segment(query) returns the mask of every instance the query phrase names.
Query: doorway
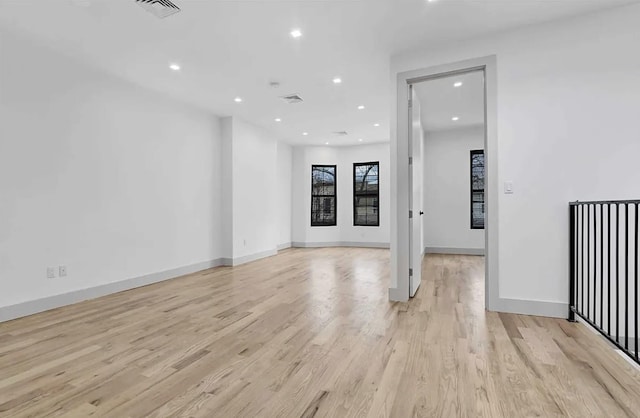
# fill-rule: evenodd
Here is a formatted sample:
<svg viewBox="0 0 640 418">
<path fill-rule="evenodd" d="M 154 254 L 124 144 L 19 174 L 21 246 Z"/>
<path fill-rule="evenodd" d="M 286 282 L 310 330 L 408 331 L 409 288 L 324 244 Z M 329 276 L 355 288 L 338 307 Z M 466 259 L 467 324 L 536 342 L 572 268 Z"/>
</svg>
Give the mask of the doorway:
<svg viewBox="0 0 640 418">
<path fill-rule="evenodd" d="M 481 114 L 484 169 L 485 176 L 480 200 L 480 189 L 475 192 L 475 208 L 483 209 L 485 269 L 485 307 L 491 310 L 498 303 L 498 258 L 497 209 L 497 201 L 498 179 L 497 175 L 496 94 L 496 60 L 494 56 L 402 73 L 398 75 L 397 138 L 397 172 L 396 179 L 397 195 L 395 244 L 392 241 L 392 260 L 395 264 L 396 288 L 390 289 L 390 300 L 407 300 L 417 292 L 421 281 L 422 258 L 426 248 L 423 225 L 424 165 L 425 154 L 423 129 L 416 129 L 416 103 L 416 89 L 419 84 L 435 80 L 463 78 L 470 74 L 478 74 L 483 82 L 482 101 L 484 108 Z M 474 225 L 474 198 L 472 173 L 473 153 L 467 156 L 469 164 L 469 215 L 469 229 Z M 462 122 L 462 116 L 454 114 L 449 116 L 451 123 Z M 479 224 L 478 213 L 477 209 L 475 214 L 475 226 Z M 450 87 L 455 88 L 462 86 L 454 86 L 455 80 Z"/>
</svg>

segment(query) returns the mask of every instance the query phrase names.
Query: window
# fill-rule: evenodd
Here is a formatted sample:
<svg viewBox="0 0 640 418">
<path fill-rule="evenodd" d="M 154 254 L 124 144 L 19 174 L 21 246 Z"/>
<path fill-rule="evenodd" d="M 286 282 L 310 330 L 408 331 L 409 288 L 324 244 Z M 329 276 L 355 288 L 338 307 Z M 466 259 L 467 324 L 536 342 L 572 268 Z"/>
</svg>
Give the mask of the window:
<svg viewBox="0 0 640 418">
<path fill-rule="evenodd" d="M 354 174 L 353 178 L 354 182 L 354 226 L 379 226 L 379 162 L 371 162 L 367 163 L 354 163 Z"/>
<path fill-rule="evenodd" d="M 485 158 L 483 150 L 472 150 L 471 155 L 471 229 L 484 229 L 485 225 L 485 195 L 484 191 L 485 179 Z"/>
<path fill-rule="evenodd" d="M 333 226 L 337 225 L 336 218 L 336 179 L 337 171 L 335 165 L 312 165 L 312 172 L 311 199 L 311 226 Z"/>
</svg>

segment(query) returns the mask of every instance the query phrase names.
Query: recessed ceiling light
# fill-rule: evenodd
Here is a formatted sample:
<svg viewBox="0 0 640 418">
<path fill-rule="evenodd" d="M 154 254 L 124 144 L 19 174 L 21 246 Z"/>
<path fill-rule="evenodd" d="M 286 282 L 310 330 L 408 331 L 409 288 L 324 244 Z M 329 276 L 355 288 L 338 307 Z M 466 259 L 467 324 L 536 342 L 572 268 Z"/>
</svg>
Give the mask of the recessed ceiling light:
<svg viewBox="0 0 640 418">
<path fill-rule="evenodd" d="M 281 118 L 275 118 L 274 121 L 277 122 L 281 122 Z"/>
<path fill-rule="evenodd" d="M 174 71 L 179 71 L 181 68 L 179 64 L 173 63 L 169 65 L 169 68 Z"/>
<path fill-rule="evenodd" d="M 380 125 L 379 123 L 376 123 L 372 126 L 377 127 L 381 126 Z"/>
<path fill-rule="evenodd" d="M 341 78 L 340 77 L 336 77 L 332 80 L 334 84 L 341 84 L 342 82 Z"/>
<path fill-rule="evenodd" d="M 293 29 L 290 33 L 290 35 L 294 38 L 298 38 L 302 36 L 302 33 L 300 29 Z"/>
<path fill-rule="evenodd" d="M 452 121 L 458 121 L 459 119 L 459 117 L 455 116 L 453 118 L 452 116 Z"/>
<path fill-rule="evenodd" d="M 463 84 L 463 82 L 455 82 L 454 85 L 454 87 L 461 87 Z"/>
<path fill-rule="evenodd" d="M 364 105 L 360 105 L 356 108 L 359 110 L 361 110 L 365 109 L 365 106 Z"/>
<path fill-rule="evenodd" d="M 360 142 L 361 142 L 364 140 L 361 138 L 357 140 Z"/>
<path fill-rule="evenodd" d="M 427 2 L 434 2 L 438 0 L 436 0 L 427 0 Z"/>
<path fill-rule="evenodd" d="M 303 132 L 302 134 L 303 136 L 307 136 L 309 134 L 307 132 Z"/>
<path fill-rule="evenodd" d="M 240 97 L 237 97 L 233 100 L 237 103 L 239 103 L 243 101 L 244 100 Z"/>
<path fill-rule="evenodd" d="M 325 145 L 329 145 L 329 142 L 325 142 Z"/>
</svg>

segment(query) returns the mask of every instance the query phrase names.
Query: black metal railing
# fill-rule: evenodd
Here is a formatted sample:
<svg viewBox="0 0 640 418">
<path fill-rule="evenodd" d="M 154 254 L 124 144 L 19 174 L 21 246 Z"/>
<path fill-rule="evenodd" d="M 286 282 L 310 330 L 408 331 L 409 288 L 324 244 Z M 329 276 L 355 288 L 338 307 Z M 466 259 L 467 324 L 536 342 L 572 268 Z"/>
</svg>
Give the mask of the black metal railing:
<svg viewBox="0 0 640 418">
<path fill-rule="evenodd" d="M 639 243 L 639 216 L 640 200 L 627 200 L 625 201 L 611 201 L 573 202 L 569 203 L 570 215 L 570 294 L 569 320 L 575 321 L 577 315 L 597 330 L 612 343 L 640 365 L 638 332 L 639 318 L 638 307 Z"/>
</svg>

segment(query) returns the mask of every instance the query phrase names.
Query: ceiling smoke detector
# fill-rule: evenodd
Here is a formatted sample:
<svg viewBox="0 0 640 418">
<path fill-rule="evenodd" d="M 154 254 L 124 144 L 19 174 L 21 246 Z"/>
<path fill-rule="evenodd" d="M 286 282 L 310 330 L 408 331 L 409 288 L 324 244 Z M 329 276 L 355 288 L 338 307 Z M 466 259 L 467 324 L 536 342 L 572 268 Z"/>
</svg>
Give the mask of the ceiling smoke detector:
<svg viewBox="0 0 640 418">
<path fill-rule="evenodd" d="M 281 96 L 280 98 L 289 104 L 294 104 L 303 102 L 303 100 L 301 96 L 297 94 L 288 94 L 290 95 Z"/>
<path fill-rule="evenodd" d="M 135 0 L 135 2 L 147 11 L 159 18 L 165 18 L 181 11 L 179 7 L 172 2 L 168 0 Z"/>
</svg>

